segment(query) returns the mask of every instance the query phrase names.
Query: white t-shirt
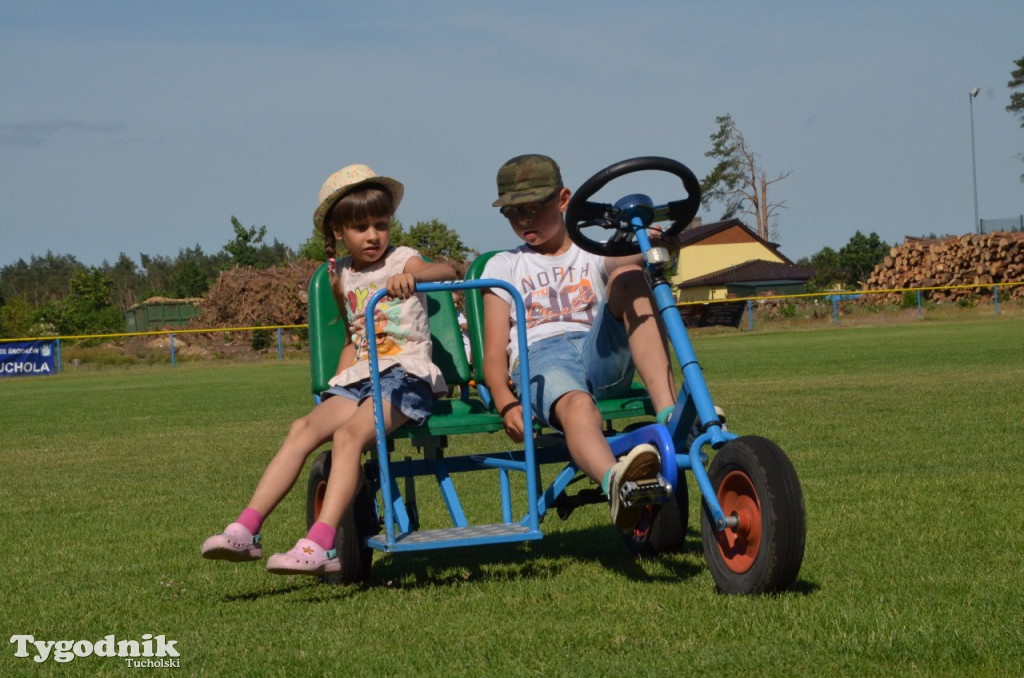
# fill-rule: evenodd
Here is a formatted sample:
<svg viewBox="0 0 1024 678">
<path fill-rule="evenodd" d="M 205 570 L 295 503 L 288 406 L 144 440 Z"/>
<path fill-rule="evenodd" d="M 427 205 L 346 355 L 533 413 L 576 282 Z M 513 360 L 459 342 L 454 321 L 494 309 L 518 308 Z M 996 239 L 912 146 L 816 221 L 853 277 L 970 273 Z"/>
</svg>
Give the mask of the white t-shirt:
<svg viewBox="0 0 1024 678">
<path fill-rule="evenodd" d="M 425 294 L 417 293 L 402 301 L 386 296 L 377 303 L 374 310 L 375 334 L 380 372 L 397 363 L 410 375 L 418 377 L 429 383 L 434 394 L 446 393 L 446 385 L 440 370 L 432 361 L 432 348 Z M 358 271 L 353 268 L 351 255 L 337 260 L 337 267 L 345 297 L 345 309 L 352 341 L 356 350 L 356 363 L 342 371 L 330 380 L 330 386 L 347 386 L 370 376 L 365 310 L 367 301 L 379 289 L 386 287 L 386 281 L 392 276 L 403 272 L 409 259 L 420 256 L 416 250 L 408 247 L 390 247 L 381 259 L 368 268 Z"/>
<path fill-rule="evenodd" d="M 597 311 L 606 294 L 607 272 L 605 257 L 586 252 L 574 244 L 563 254 L 552 256 L 537 253 L 524 244 L 516 249 L 496 254 L 485 265 L 482 277 L 508 281 L 518 289 L 524 300 L 526 315 L 527 344 L 531 345 L 539 340 L 569 332 L 590 330 Z M 493 293 L 510 304 L 511 327 L 508 345 L 509 365 L 513 366 L 519 354 L 516 330 L 516 308 L 509 294 L 502 288 L 492 288 Z"/>
</svg>

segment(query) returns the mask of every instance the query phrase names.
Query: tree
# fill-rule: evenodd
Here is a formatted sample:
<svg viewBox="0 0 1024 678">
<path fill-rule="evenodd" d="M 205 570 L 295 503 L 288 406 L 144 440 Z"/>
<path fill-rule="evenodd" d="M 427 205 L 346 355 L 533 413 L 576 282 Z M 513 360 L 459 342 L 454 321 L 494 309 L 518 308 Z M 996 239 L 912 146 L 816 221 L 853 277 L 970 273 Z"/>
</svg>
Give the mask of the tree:
<svg viewBox="0 0 1024 678">
<path fill-rule="evenodd" d="M 142 291 L 142 278 L 134 261 L 123 252 L 121 252 L 116 263 L 110 267 L 105 260 L 101 269 L 113 280 L 113 296 L 114 304 L 123 312 L 139 302 L 139 295 Z"/>
<path fill-rule="evenodd" d="M 124 319 L 122 314 L 111 302 L 113 287 L 113 278 L 96 267 L 90 267 L 84 270 L 77 271 L 70 280 L 71 293 L 64 299 L 47 303 L 39 312 L 41 321 L 55 325 L 58 333 L 62 335 L 89 334 L 101 334 L 122 331 L 124 327 Z"/>
<path fill-rule="evenodd" d="M 809 288 L 824 289 L 837 285 L 846 288 L 859 288 L 864 281 L 889 252 L 890 247 L 874 232 L 866 236 L 858 230 L 838 252 L 827 246 L 809 258 L 802 258 L 796 263 L 815 268 L 815 273 L 809 284 Z"/>
<path fill-rule="evenodd" d="M 858 230 L 846 245 L 839 250 L 839 262 L 847 277 L 847 282 L 852 286 L 858 287 L 865 280 L 888 253 L 890 246 L 880 239 L 876 233 L 865 236 Z"/>
<path fill-rule="evenodd" d="M 189 259 L 182 262 L 180 266 L 177 266 L 171 276 L 172 293 L 175 298 L 190 298 L 203 296 L 209 288 L 210 281 L 198 262 L 194 259 Z"/>
<path fill-rule="evenodd" d="M 38 307 L 51 300 L 62 299 L 70 293 L 69 282 L 75 272 L 86 269 L 73 255 L 56 255 L 48 251 L 44 257 L 32 255 L 29 262 L 19 259 L 16 263 L 0 268 L 0 296 L 5 299 L 24 298 L 34 307 Z"/>
<path fill-rule="evenodd" d="M 148 255 L 141 252 L 140 259 L 144 284 L 142 293 L 138 296 L 143 300 L 153 296 L 173 296 L 171 279 L 174 271 L 174 263 L 169 257 L 160 255 Z"/>
<path fill-rule="evenodd" d="M 297 258 L 315 261 L 325 261 L 327 257 L 323 236 L 319 230 L 314 227 L 312 235 L 299 248 L 297 252 Z"/>
<path fill-rule="evenodd" d="M 830 247 L 825 247 L 810 258 L 803 258 L 798 261 L 798 265 L 807 266 L 814 269 L 814 276 L 808 282 L 806 286 L 809 291 L 826 289 L 838 283 L 842 284 L 846 278 L 842 269 L 838 253 Z"/>
<path fill-rule="evenodd" d="M 231 257 L 231 263 L 237 267 L 255 266 L 258 258 L 257 253 L 257 245 L 261 244 L 266 234 L 267 229 L 265 225 L 258 229 L 254 226 L 247 229 L 232 215 L 231 221 L 235 234 L 235 238 L 224 246 L 223 250 Z"/>
<path fill-rule="evenodd" d="M 459 235 L 445 224 L 435 219 L 428 222 L 420 221 L 410 228 L 405 239 L 405 244 L 416 249 L 425 257 L 432 259 L 443 259 L 457 261 L 464 261 L 469 250 L 464 244 Z"/>
<path fill-rule="evenodd" d="M 1024 127 L 1024 56 L 1014 62 L 1017 67 L 1011 74 L 1011 78 L 1007 86 L 1012 90 L 1019 90 L 1012 93 L 1010 97 L 1010 103 L 1006 108 L 1007 111 L 1021 117 L 1021 126 Z M 1024 183 L 1024 172 L 1019 179 Z M 1024 154 L 1020 155 L 1024 158 Z"/>
<path fill-rule="evenodd" d="M 749 148 L 744 136 L 729 114 L 715 118 L 719 128 L 717 132 L 711 135 L 712 149 L 704 155 L 719 162 L 701 182 L 702 204 L 706 207 L 712 203 L 719 202 L 724 204 L 723 220 L 734 217 L 738 213 L 754 216 L 759 237 L 769 240 L 769 222 L 785 205 L 785 201 L 768 202 L 767 187 L 788 177 L 791 171 L 781 174 L 770 180 L 760 164 L 758 155 Z"/>
<path fill-rule="evenodd" d="M 23 298 L 8 299 L 0 309 L 0 335 L 7 338 L 24 337 L 30 336 L 32 326 L 35 320 L 35 310 L 28 301 Z"/>
<path fill-rule="evenodd" d="M 241 267 L 249 266 L 263 269 L 286 263 L 292 256 L 291 250 L 276 239 L 269 245 L 262 243 L 267 231 L 267 226 L 245 228 L 233 215 L 230 220 L 236 237 L 222 248 L 230 257 L 230 265 Z"/>
</svg>

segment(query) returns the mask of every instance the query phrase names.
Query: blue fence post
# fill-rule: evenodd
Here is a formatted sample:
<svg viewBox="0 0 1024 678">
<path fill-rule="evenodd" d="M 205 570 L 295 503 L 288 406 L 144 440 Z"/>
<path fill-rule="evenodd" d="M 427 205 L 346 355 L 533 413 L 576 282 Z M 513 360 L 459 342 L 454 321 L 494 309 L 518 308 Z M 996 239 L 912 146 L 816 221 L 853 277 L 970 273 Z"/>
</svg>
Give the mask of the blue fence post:
<svg viewBox="0 0 1024 678">
<path fill-rule="evenodd" d="M 921 292 L 920 288 L 917 292 L 917 314 L 920 318 L 922 314 L 922 305 Z"/>
<path fill-rule="evenodd" d="M 837 300 L 835 296 L 833 296 L 832 299 L 833 310 L 834 322 L 834 326 L 838 327 L 838 317 L 837 304 Z"/>
<path fill-rule="evenodd" d="M 279 326 L 277 329 L 277 338 L 278 352 L 279 362 L 283 360 L 282 343 L 282 330 Z"/>
<path fill-rule="evenodd" d="M 170 337 L 170 342 L 171 358 L 172 368 L 176 367 L 175 352 L 174 339 L 174 335 L 172 331 L 169 335 Z"/>
<path fill-rule="evenodd" d="M 61 341 L 59 337 L 56 340 L 56 351 L 57 371 L 58 373 L 62 372 L 61 347 Z"/>
<path fill-rule="evenodd" d="M 994 299 L 995 311 L 996 315 L 999 315 L 999 306 L 998 289 L 998 285 L 993 285 L 994 293 Z"/>
<path fill-rule="evenodd" d="M 754 328 L 753 323 L 753 317 L 752 300 L 748 299 L 747 303 L 747 307 L 749 327 L 750 331 L 753 331 Z"/>
</svg>

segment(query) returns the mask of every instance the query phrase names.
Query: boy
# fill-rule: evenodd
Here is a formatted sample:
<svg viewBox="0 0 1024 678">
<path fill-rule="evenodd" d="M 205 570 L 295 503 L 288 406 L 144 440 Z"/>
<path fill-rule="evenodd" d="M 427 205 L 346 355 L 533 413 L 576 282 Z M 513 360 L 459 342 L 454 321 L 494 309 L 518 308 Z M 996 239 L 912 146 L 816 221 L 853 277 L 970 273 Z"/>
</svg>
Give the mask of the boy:
<svg viewBox="0 0 1024 678">
<path fill-rule="evenodd" d="M 640 374 L 660 419 L 671 412 L 677 394 L 665 343 L 640 255 L 613 258 L 591 254 L 577 247 L 569 237 L 564 218 L 572 193 L 564 186 L 557 163 L 547 156 L 531 154 L 514 157 L 500 168 L 497 175 L 498 198 L 494 203 L 524 244 L 514 250 L 497 254 L 486 264 L 482 277 L 507 280 L 517 287 L 524 299 L 527 318 L 517 320 L 511 297 L 502 289 L 484 290 L 484 375 L 509 437 L 518 442 L 531 433 L 530 422 L 523 422 L 521 407 L 508 384 L 510 374 L 519 393 L 529 389 L 534 414 L 542 422 L 564 433 L 569 452 L 576 465 L 600 486 L 610 498 L 612 522 L 621 530 L 632 530 L 641 516 L 642 508 L 622 506 L 618 493 L 622 483 L 656 478 L 661 466 L 658 452 L 652 445 L 640 445 L 616 461 L 602 431 L 603 421 L 594 398 L 613 397 L 630 386 L 635 368 Z M 526 321 L 530 376 L 529 385 L 518 384 L 518 347 L 513 326 Z"/>
</svg>

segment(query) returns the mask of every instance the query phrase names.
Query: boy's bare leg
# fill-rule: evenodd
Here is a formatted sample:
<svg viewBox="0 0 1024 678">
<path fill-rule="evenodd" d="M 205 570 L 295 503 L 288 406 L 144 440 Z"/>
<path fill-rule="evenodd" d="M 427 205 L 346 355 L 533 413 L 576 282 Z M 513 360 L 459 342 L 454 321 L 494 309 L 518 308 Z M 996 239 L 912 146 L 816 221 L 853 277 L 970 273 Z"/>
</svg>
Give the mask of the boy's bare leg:
<svg viewBox="0 0 1024 678">
<path fill-rule="evenodd" d="M 608 305 L 613 315 L 624 323 L 627 332 L 630 348 L 636 368 L 649 393 L 656 412 L 675 404 L 677 393 L 661 322 L 656 312 L 650 287 L 641 266 L 624 266 L 613 271 L 608 283 Z"/>
<path fill-rule="evenodd" d="M 554 417 L 565 434 L 570 454 L 577 466 L 593 480 L 598 483 L 609 496 L 612 521 L 618 529 L 632 530 L 642 515 L 642 507 L 625 503 L 619 493 L 623 483 L 627 481 L 647 481 L 656 478 L 661 466 L 657 450 L 649 445 L 639 445 L 618 461 L 614 457 L 602 431 L 603 421 L 599 410 L 589 394 L 581 391 L 571 391 L 560 398 L 554 405 Z"/>
<path fill-rule="evenodd" d="M 603 434 L 603 421 L 599 410 L 590 395 L 582 391 L 570 391 L 558 399 L 553 406 L 553 413 L 556 424 L 564 432 L 570 455 L 577 466 L 590 478 L 600 483 L 608 470 L 616 463 L 611 449 Z"/>
</svg>

